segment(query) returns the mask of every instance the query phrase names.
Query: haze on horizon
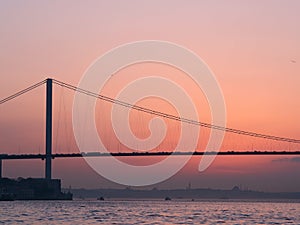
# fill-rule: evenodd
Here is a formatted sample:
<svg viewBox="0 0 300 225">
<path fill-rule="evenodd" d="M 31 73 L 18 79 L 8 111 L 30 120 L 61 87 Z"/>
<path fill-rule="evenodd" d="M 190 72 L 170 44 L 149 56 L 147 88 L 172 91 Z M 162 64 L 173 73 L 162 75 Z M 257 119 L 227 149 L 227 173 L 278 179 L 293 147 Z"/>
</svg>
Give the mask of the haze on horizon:
<svg viewBox="0 0 300 225">
<path fill-rule="evenodd" d="M 300 2 L 295 0 L 235 1 L 148 1 L 110 2 L 100 1 L 79 2 L 65 1 L 22 2 L 4 1 L 0 2 L 0 26 L 1 30 L 0 47 L 0 100 L 32 84 L 49 77 L 72 84 L 77 85 L 86 69 L 95 59 L 116 46 L 139 40 L 165 40 L 187 47 L 200 56 L 213 71 L 223 91 L 227 113 L 227 126 L 240 129 L 299 139 L 300 135 L 300 88 L 300 31 L 299 27 L 300 15 Z M 161 188 L 185 188 L 190 181 L 193 187 L 229 188 L 238 185 L 256 190 L 271 191 L 300 191 L 299 171 L 300 167 L 299 157 L 247 157 L 241 156 L 231 157 L 219 156 L 205 173 L 199 173 L 197 169 L 200 158 L 195 157 L 175 176 L 164 182 L 153 186 Z M 44 89 L 40 88 L 7 104 L 0 106 L 0 153 L 35 153 L 44 151 Z M 210 111 L 204 96 L 189 80 L 183 79 L 184 73 L 166 66 L 146 64 L 129 67 L 112 76 L 106 88 L 102 93 L 109 96 L 115 96 L 124 85 L 141 76 L 160 75 L 176 81 L 189 91 L 199 113 L 200 121 L 210 122 Z M 82 159 L 54 159 L 53 164 L 53 177 L 62 178 L 64 186 L 91 188 L 121 187 L 97 175 Z M 54 93 L 54 151 L 78 151 L 72 132 L 71 117 L 73 93 L 55 86 Z M 44 175 L 44 162 L 36 160 L 30 161 L 4 161 L 3 166 L 4 176 L 13 177 L 28 176 L 39 177 Z M 299 146 L 281 143 L 244 139 L 233 135 L 227 137 L 222 150 L 246 148 L 251 149 L 256 148 L 277 150 L 282 148 L 299 150 Z M 99 133 L 103 132 L 105 142 L 115 150 L 119 144 L 109 131 L 106 123 L 99 122 L 98 127 Z M 143 106 L 162 108 L 171 113 L 177 113 L 171 106 L 162 101 L 146 99 L 140 102 Z M 107 121 L 109 108 L 101 103 L 97 103 L 96 121 Z M 144 138 L 149 134 L 147 129 L 139 130 L 141 125 L 133 122 L 133 130 L 139 137 Z M 174 124 L 173 131 L 169 135 L 164 147 L 172 147 L 174 138 L 179 135 Z M 132 164 L 148 164 L 156 160 L 142 159 L 123 159 Z M 200 136 L 199 149 L 205 145 Z M 147 127 L 146 121 L 142 127 Z"/>
</svg>

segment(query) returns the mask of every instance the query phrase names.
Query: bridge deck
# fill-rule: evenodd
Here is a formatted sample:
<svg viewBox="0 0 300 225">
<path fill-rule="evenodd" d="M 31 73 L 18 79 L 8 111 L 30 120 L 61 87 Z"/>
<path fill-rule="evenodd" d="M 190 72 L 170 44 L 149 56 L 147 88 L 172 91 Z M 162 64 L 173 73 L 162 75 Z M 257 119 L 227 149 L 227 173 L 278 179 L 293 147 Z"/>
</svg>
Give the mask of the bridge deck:
<svg viewBox="0 0 300 225">
<path fill-rule="evenodd" d="M 56 154 L 52 154 L 52 158 L 61 158 L 96 157 L 112 157 L 110 156 L 119 157 L 123 157 L 150 156 L 170 156 L 168 155 L 177 156 L 182 156 L 191 155 L 200 156 L 205 154 L 210 155 L 230 156 L 257 155 L 300 155 L 300 151 L 240 151 L 212 152 L 214 151 L 208 152 L 201 152 L 198 151 L 194 152 L 143 152 L 121 153 L 101 153 L 97 152 L 83 153 L 76 153 Z M 13 159 L 45 159 L 47 154 L 22 154 L 18 155 L 14 154 L 0 154 L 0 159 L 6 159 L 4 160 Z"/>
</svg>

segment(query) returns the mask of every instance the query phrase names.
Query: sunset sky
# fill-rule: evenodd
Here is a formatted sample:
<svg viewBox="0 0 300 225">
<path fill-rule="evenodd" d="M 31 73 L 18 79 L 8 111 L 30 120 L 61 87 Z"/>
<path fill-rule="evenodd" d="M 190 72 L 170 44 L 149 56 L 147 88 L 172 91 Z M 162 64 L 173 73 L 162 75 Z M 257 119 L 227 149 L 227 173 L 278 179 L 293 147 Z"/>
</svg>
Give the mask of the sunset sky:
<svg viewBox="0 0 300 225">
<path fill-rule="evenodd" d="M 153 1 L 0 1 L 0 100 L 22 89 L 49 77 L 72 84 L 77 85 L 86 70 L 96 58 L 115 47 L 130 42 L 144 40 L 160 40 L 172 42 L 190 49 L 200 57 L 214 73 L 223 93 L 226 106 L 228 127 L 286 137 L 300 139 L 300 40 L 300 1 L 292 0 L 198 1 Z M 154 185 L 160 188 L 185 188 L 190 181 L 193 187 L 230 188 L 236 185 L 251 189 L 267 191 L 300 191 L 300 157 L 281 157 L 257 156 L 253 157 L 219 156 L 203 174 L 198 172 L 199 157 L 195 157 L 175 176 L 162 183 Z M 0 106 L 0 153 L 44 153 L 45 89 L 41 88 Z M 189 92 L 198 112 L 200 121 L 210 122 L 210 111 L 203 94 L 181 71 L 166 66 L 146 64 L 133 65 L 113 75 L 101 93 L 113 97 L 128 83 L 142 76 L 159 75 L 175 81 Z M 64 148 L 64 152 L 78 152 L 72 131 L 71 123 L 73 92 L 55 86 L 54 100 L 53 145 L 54 150 Z M 62 178 L 64 186 L 91 188 L 122 187 L 103 178 L 97 174 L 81 159 L 55 159 L 53 165 L 53 177 Z M 44 176 L 44 161 L 3 161 L 3 175 L 10 177 L 28 176 L 37 177 Z M 300 145 L 289 144 L 249 139 L 229 134 L 224 149 L 254 148 L 277 150 L 281 148 L 299 150 Z M 139 102 L 146 107 L 163 109 L 170 113 L 177 113 L 171 106 L 156 99 L 154 103 L 147 99 Z M 114 148 L 119 145 L 103 126 L 106 122 L 98 124 L 98 131 L 106 136 L 103 141 Z M 98 101 L 96 121 L 108 117 L 107 107 Z M 133 131 L 141 138 L 148 137 L 147 129 L 139 132 L 139 125 L 147 127 L 146 123 L 141 125 L 133 122 Z M 149 159 L 124 159 L 127 163 L 136 164 L 149 163 Z M 173 140 L 179 132 L 169 133 L 166 146 L 171 149 Z M 205 143 L 199 143 L 199 149 Z"/>
</svg>

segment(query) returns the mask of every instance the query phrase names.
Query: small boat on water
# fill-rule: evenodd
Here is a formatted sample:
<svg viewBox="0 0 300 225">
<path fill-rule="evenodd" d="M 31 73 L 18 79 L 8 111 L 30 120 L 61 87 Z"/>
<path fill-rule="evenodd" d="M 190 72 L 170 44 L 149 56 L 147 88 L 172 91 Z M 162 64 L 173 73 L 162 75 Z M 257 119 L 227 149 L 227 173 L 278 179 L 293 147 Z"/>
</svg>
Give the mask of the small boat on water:
<svg viewBox="0 0 300 225">
<path fill-rule="evenodd" d="M 105 200 L 104 197 L 100 196 L 102 197 L 98 197 L 97 200 L 104 201 Z"/>
<path fill-rule="evenodd" d="M 166 198 L 165 196 L 165 201 L 171 201 L 171 198 L 167 196 Z"/>
</svg>

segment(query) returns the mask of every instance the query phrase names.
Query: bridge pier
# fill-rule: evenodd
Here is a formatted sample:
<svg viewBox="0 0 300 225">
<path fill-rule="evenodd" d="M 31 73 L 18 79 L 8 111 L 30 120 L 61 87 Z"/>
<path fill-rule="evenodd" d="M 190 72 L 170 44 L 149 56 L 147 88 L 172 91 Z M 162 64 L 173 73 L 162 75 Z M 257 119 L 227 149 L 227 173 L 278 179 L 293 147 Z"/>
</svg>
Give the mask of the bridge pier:
<svg viewBox="0 0 300 225">
<path fill-rule="evenodd" d="M 46 81 L 46 155 L 45 160 L 45 178 L 47 179 L 51 179 L 52 175 L 51 173 L 52 161 L 52 115 L 52 79 L 49 79 L 49 77 Z"/>
</svg>

